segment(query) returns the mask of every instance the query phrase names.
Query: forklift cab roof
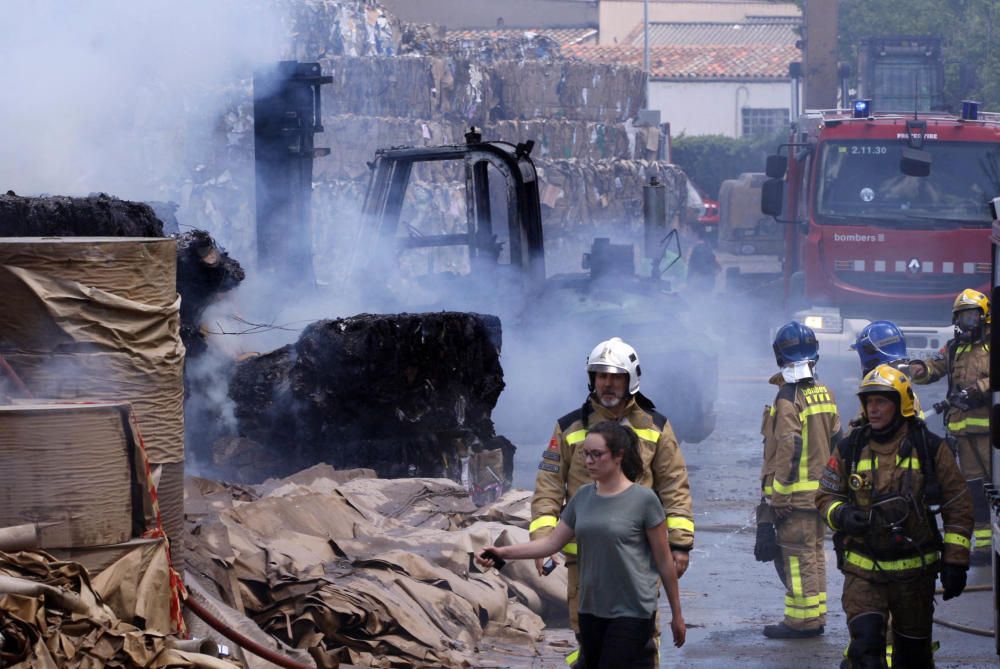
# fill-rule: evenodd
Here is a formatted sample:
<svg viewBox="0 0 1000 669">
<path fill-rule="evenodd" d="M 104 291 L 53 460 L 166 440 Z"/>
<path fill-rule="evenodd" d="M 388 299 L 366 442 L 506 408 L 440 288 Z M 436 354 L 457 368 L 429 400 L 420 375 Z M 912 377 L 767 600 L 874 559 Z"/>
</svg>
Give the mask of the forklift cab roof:
<svg viewBox="0 0 1000 669">
<path fill-rule="evenodd" d="M 491 207 L 490 190 L 491 175 L 500 175 L 506 194 L 506 242 L 509 247 L 509 265 L 522 273 L 529 287 L 540 290 L 545 278 L 544 251 L 536 169 L 530 157 L 533 142 L 515 145 L 498 141 L 481 141 L 481 135 L 474 129 L 466 134 L 467 144 L 426 147 L 397 147 L 378 150 L 369 166 L 372 171 L 362 213 L 363 223 L 356 251 L 366 263 L 378 258 L 387 259 L 405 249 L 454 246 L 467 246 L 472 273 L 485 272 L 492 266 L 500 265 L 501 247 L 494 229 L 494 212 Z M 459 160 L 464 163 L 467 228 L 465 232 L 441 234 L 400 235 L 401 215 L 414 164 Z"/>
</svg>

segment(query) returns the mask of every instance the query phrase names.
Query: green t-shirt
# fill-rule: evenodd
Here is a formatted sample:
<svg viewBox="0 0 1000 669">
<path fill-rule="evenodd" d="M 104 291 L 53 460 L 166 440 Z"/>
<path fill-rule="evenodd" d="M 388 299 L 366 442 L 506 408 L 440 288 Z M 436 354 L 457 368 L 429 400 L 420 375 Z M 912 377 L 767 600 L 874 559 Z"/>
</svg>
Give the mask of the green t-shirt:
<svg viewBox="0 0 1000 669">
<path fill-rule="evenodd" d="M 646 536 L 646 529 L 662 524 L 666 519 L 663 507 L 655 492 L 637 483 L 612 497 L 599 496 L 593 483 L 581 487 L 571 499 L 561 516 L 561 520 L 575 532 L 580 573 L 579 612 L 606 618 L 626 617 L 649 618 L 657 607 L 659 577 L 652 551 Z"/>
</svg>

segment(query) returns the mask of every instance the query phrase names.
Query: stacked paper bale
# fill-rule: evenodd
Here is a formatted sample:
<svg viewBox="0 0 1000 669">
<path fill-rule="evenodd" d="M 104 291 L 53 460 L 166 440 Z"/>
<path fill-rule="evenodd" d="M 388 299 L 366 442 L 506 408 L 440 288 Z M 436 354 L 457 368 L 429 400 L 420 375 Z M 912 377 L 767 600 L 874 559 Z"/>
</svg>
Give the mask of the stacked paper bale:
<svg viewBox="0 0 1000 669">
<path fill-rule="evenodd" d="M 168 536 L 178 536 L 183 525 L 183 480 L 184 462 L 183 377 L 184 349 L 180 337 L 179 299 L 176 288 L 176 241 L 172 239 L 69 237 L 61 238 L 0 238 L 0 310 L 13 316 L 0 320 L 0 351 L 36 397 L 70 400 L 126 401 L 133 405 L 158 487 L 160 508 Z M 179 543 L 174 557 L 180 562 Z"/>
</svg>

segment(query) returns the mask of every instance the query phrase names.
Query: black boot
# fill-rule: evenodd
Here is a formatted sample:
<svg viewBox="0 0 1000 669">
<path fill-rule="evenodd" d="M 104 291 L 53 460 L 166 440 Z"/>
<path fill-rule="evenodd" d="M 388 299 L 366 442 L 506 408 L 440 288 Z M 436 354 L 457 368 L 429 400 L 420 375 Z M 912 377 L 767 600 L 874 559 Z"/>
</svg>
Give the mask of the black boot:
<svg viewBox="0 0 1000 669">
<path fill-rule="evenodd" d="M 871 613 L 858 616 L 848 623 L 851 639 L 848 649 L 848 666 L 852 669 L 882 669 L 886 668 L 885 659 L 885 640 L 882 616 L 876 613 Z M 901 667 L 907 665 L 896 665 L 894 660 L 894 665 Z"/>
<path fill-rule="evenodd" d="M 934 665 L 931 638 L 915 638 L 903 636 L 894 630 L 893 653 L 893 666 L 908 669 L 933 669 Z"/>
</svg>

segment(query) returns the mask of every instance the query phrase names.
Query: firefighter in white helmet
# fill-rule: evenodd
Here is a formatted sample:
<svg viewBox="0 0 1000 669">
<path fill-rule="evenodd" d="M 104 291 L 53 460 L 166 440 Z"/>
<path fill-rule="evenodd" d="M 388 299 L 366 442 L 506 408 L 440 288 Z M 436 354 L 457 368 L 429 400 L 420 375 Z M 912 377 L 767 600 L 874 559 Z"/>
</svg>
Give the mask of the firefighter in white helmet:
<svg viewBox="0 0 1000 669">
<path fill-rule="evenodd" d="M 991 477 L 989 410 L 989 347 L 991 320 L 989 297 L 978 291 L 966 288 L 955 299 L 953 305 L 953 321 L 956 336 L 936 355 L 927 361 L 912 361 L 910 365 L 913 381 L 918 384 L 927 384 L 947 376 L 949 386 L 947 399 L 950 406 L 944 418 L 949 440 L 955 447 L 959 464 L 973 498 L 975 514 L 974 549 L 972 559 L 974 565 L 989 565 L 992 553 L 992 536 L 989 512 L 984 485 Z"/>
<path fill-rule="evenodd" d="M 587 358 L 590 393 L 582 406 L 559 419 L 547 447 L 541 457 L 532 501 L 530 530 L 532 539 L 544 537 L 556 526 L 561 511 L 580 486 L 591 482 L 580 446 L 586 437 L 588 427 L 607 420 L 617 421 L 633 430 L 640 439 L 640 450 L 645 467 L 637 482 L 653 489 L 659 496 L 667 517 L 666 526 L 678 576 L 682 576 L 688 566 L 688 555 L 694 543 L 694 527 L 688 477 L 685 463 L 669 421 L 654 409 L 653 404 L 639 392 L 641 370 L 636 350 L 619 338 L 615 337 L 599 343 Z M 578 573 L 576 561 L 577 546 L 573 542 L 562 549 L 568 571 L 568 601 L 571 625 L 578 632 Z M 536 560 L 539 575 L 543 573 L 543 560 Z"/>
</svg>

